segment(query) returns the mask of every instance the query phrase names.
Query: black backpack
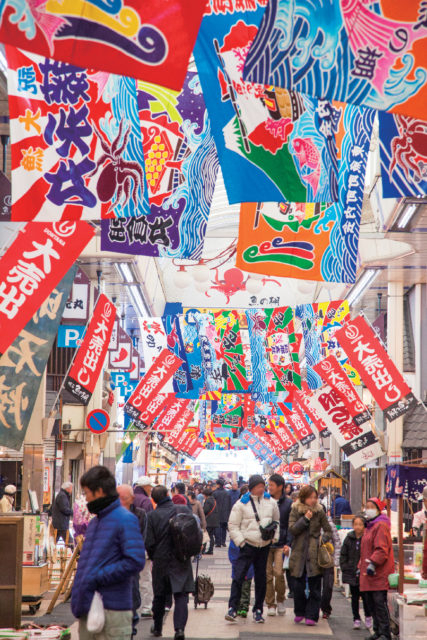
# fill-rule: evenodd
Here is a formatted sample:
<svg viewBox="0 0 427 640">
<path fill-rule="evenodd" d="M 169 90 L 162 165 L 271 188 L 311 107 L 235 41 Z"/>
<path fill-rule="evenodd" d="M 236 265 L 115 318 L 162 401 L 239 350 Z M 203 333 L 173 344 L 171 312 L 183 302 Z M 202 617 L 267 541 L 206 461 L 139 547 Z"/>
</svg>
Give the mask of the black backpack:
<svg viewBox="0 0 427 640">
<path fill-rule="evenodd" d="M 169 519 L 169 525 L 174 547 L 174 554 L 179 561 L 184 562 L 190 558 L 200 553 L 203 542 L 203 534 L 198 520 L 194 514 L 190 513 L 177 513 Z"/>
</svg>

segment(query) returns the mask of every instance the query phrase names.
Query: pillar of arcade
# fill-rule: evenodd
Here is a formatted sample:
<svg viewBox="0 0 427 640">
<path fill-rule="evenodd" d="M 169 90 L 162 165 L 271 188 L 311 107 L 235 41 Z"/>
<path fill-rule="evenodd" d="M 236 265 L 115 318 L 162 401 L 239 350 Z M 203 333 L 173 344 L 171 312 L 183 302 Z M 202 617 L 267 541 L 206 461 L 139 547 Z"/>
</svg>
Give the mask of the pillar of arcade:
<svg viewBox="0 0 427 640">
<path fill-rule="evenodd" d="M 388 287 L 387 310 L 387 351 L 399 371 L 403 373 L 403 345 L 404 315 L 403 300 L 404 290 L 402 282 L 389 282 Z M 387 423 L 388 446 L 387 453 L 389 463 L 399 462 L 402 458 L 403 426 L 403 417 Z"/>
</svg>

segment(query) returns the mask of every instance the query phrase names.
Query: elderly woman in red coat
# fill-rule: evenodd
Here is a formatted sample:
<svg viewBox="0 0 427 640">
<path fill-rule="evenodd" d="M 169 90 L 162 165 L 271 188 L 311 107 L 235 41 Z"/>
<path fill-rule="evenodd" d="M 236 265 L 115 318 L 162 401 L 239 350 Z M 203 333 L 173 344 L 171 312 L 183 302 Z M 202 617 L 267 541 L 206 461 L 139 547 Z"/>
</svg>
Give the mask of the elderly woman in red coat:
<svg viewBox="0 0 427 640">
<path fill-rule="evenodd" d="M 367 527 L 361 543 L 361 554 L 359 566 L 360 572 L 360 591 L 365 592 L 365 596 L 373 613 L 373 635 L 369 636 L 369 640 L 391 640 L 390 622 L 387 604 L 387 592 L 389 587 L 388 576 L 394 572 L 394 561 L 389 519 L 386 515 L 382 514 L 383 504 L 378 498 L 371 498 L 366 505 L 366 511 Z"/>
</svg>

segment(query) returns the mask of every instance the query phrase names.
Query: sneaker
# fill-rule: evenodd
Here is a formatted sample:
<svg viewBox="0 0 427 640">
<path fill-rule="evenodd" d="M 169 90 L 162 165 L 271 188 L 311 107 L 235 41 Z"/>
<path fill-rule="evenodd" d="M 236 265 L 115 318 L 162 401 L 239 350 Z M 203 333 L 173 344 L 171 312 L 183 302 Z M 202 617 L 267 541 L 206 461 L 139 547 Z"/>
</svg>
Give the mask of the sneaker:
<svg viewBox="0 0 427 640">
<path fill-rule="evenodd" d="M 304 619 L 304 617 L 302 616 L 295 616 L 294 619 L 294 623 L 298 624 L 302 622 Z"/>
<path fill-rule="evenodd" d="M 356 630 L 360 630 L 361 628 L 361 621 L 359 620 L 354 620 L 353 629 Z"/>
<path fill-rule="evenodd" d="M 365 626 L 367 629 L 371 629 L 373 625 L 373 621 L 372 617 L 365 617 L 365 623 L 364 621 Z"/>
<path fill-rule="evenodd" d="M 152 618 L 152 611 L 150 610 L 141 610 L 140 615 L 141 618 L 144 619 Z"/>
<path fill-rule="evenodd" d="M 306 626 L 314 626 L 318 623 L 316 621 L 306 618 L 305 622 Z"/>
<path fill-rule="evenodd" d="M 268 607 L 267 615 L 270 616 L 275 616 L 276 614 L 276 608 L 274 607 Z"/>
<path fill-rule="evenodd" d="M 174 640 L 185 640 L 185 638 L 184 629 L 179 629 L 175 631 Z"/>
<path fill-rule="evenodd" d="M 277 605 L 277 611 L 278 615 L 285 615 L 286 611 L 286 609 L 285 602 L 279 602 Z"/>
<path fill-rule="evenodd" d="M 327 620 L 328 619 L 329 619 L 331 614 L 329 613 L 323 613 L 322 618 Z"/>
<path fill-rule="evenodd" d="M 237 615 L 236 610 L 232 609 L 234 608 L 229 608 L 229 609 L 226 615 L 225 614 L 225 619 L 228 621 L 235 622 L 236 620 Z"/>
<path fill-rule="evenodd" d="M 254 622 L 259 623 L 264 623 L 265 621 L 262 614 L 261 610 L 255 610 L 253 614 L 253 616 Z"/>
<path fill-rule="evenodd" d="M 162 637 L 162 631 L 160 630 L 155 628 L 154 625 L 153 625 L 150 630 L 151 635 L 155 637 Z"/>
<path fill-rule="evenodd" d="M 237 616 L 243 618 L 247 618 L 247 614 L 248 614 L 247 610 L 241 610 L 237 611 Z"/>
</svg>

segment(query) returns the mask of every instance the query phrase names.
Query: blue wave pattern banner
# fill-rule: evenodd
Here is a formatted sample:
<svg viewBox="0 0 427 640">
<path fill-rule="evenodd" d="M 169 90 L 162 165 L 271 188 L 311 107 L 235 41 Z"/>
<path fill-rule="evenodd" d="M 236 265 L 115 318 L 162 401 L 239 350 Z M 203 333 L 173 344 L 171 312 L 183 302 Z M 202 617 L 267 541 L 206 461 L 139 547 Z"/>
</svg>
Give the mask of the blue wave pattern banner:
<svg viewBox="0 0 427 640">
<path fill-rule="evenodd" d="M 334 202 L 338 199 L 337 176 L 338 172 L 335 137 L 338 114 L 328 101 L 300 95 L 292 91 L 242 81 L 242 74 L 245 57 L 257 32 L 265 2 L 219 4 L 212 0 L 210 13 L 204 16 L 194 52 L 223 174 L 229 203 L 263 201 L 313 202 Z"/>
<path fill-rule="evenodd" d="M 384 0 L 269 0 L 260 28 L 245 60 L 243 79 L 251 82 L 270 84 L 313 96 L 361 105 L 382 110 L 391 110 L 421 118 L 425 112 L 427 71 L 425 62 L 426 10 L 424 2 L 397 3 Z"/>
</svg>

